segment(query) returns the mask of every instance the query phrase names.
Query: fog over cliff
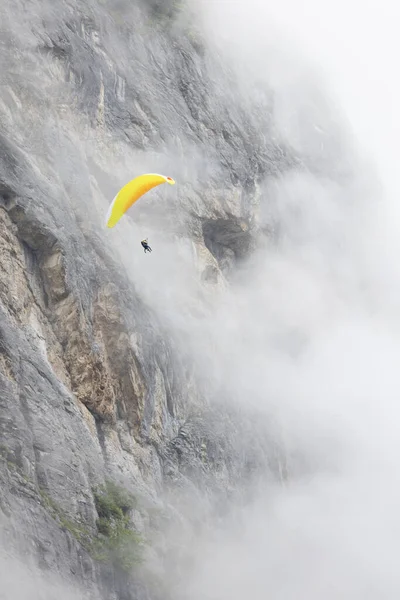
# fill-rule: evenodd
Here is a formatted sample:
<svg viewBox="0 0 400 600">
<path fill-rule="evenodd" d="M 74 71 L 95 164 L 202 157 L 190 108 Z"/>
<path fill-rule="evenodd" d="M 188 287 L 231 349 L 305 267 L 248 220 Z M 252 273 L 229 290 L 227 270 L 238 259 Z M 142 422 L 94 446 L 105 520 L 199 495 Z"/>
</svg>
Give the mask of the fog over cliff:
<svg viewBox="0 0 400 600">
<path fill-rule="evenodd" d="M 232 2 L 213 0 L 182 3 L 107 0 L 86 2 L 6 2 L 1 5 L 0 172 L 2 266 L 0 272 L 0 520 L 3 524 L 0 599 L 64 599 L 162 600 L 319 599 L 395 599 L 400 593 L 398 568 L 400 479 L 396 468 L 399 449 L 400 270 L 398 156 L 400 87 L 396 61 L 400 47 L 396 30 L 400 9 L 392 2 L 292 0 Z M 129 518 L 145 540 L 145 562 L 128 575 L 100 562 L 85 543 L 98 535 L 99 507 L 94 489 L 110 478 L 117 479 L 138 498 Z M 115 229 L 105 230 L 104 217 L 116 190 L 135 175 L 158 171 L 176 179 L 176 187 L 156 190 L 133 207 Z M 144 256 L 139 240 L 147 236 L 154 252 Z"/>
</svg>

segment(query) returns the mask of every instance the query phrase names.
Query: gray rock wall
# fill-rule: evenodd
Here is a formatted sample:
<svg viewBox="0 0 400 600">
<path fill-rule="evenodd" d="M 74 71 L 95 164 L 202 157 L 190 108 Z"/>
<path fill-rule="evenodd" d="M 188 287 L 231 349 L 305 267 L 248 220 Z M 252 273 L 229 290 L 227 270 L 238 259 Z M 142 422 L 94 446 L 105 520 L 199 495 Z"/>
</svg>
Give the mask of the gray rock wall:
<svg viewBox="0 0 400 600">
<path fill-rule="evenodd" d="M 38 566 L 77 586 L 89 598 L 166 598 L 179 580 L 188 542 L 207 518 L 222 516 L 233 497 L 242 502 L 247 483 L 267 461 L 281 477 L 284 462 L 261 426 L 251 437 L 241 435 L 253 417 L 238 415 L 221 402 L 212 406 L 204 385 L 198 381 L 189 356 L 182 354 L 178 335 L 146 299 L 122 255 L 131 230 L 128 219 L 120 223 L 121 239 L 111 238 L 104 230 L 104 215 L 119 186 L 152 163 L 179 182 L 166 201 L 165 190 L 154 190 L 152 203 L 137 205 L 135 221 L 194 251 L 200 293 L 215 293 L 256 244 L 260 232 L 257 214 L 260 181 L 294 168 L 307 168 L 307 157 L 300 157 L 281 141 L 272 121 L 272 91 L 244 94 L 225 60 L 208 48 L 183 5 L 106 0 L 99 2 L 14 2 L 1 3 L 0 162 L 0 510 L 7 547 L 34 558 Z M 112 478 L 136 495 L 138 507 L 129 513 L 132 526 L 144 536 L 147 557 L 144 566 L 135 568 L 131 578 L 97 559 L 90 544 L 98 534 L 95 488 Z M 140 253 L 139 237 L 134 247 Z"/>
</svg>

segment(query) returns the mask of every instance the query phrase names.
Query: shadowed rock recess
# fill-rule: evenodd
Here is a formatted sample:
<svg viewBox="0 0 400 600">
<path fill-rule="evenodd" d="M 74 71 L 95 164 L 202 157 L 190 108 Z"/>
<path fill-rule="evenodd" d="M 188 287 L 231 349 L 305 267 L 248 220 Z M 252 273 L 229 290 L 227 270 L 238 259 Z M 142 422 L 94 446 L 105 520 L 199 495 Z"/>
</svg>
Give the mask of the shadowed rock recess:
<svg viewBox="0 0 400 600">
<path fill-rule="evenodd" d="M 77 588 L 77 597 L 114 600 L 171 598 L 201 524 L 224 516 L 233 498 L 245 502 L 245 484 L 268 463 L 281 477 L 284 466 L 259 421 L 251 436 L 242 434 L 251 421 L 220 402 L 210 403 L 160 316 L 144 301 L 116 251 L 105 237 L 103 223 L 108 203 L 127 175 L 153 163 L 146 156 L 157 157 L 157 166 L 175 175 L 179 163 L 179 184 L 166 212 L 158 210 L 163 197 L 156 194 L 147 214 L 153 211 L 155 227 L 190 241 L 198 250 L 201 286 L 227 282 L 238 264 L 251 252 L 261 230 L 257 224 L 258 182 L 307 163 L 282 143 L 274 129 L 270 108 L 272 97 L 266 90 L 262 100 L 244 97 L 227 66 L 206 45 L 183 3 L 130 0 L 5 2 L 0 6 L 0 510 L 1 536 L 8 555 L 23 556 L 25 561 Z"/>
</svg>

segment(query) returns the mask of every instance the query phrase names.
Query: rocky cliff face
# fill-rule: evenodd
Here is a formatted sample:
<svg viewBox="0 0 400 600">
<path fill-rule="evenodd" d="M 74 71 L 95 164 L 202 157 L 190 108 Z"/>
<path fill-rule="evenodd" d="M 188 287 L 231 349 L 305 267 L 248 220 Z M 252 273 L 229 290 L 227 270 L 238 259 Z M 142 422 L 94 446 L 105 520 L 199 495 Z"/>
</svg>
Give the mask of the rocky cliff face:
<svg viewBox="0 0 400 600">
<path fill-rule="evenodd" d="M 253 427 L 251 415 L 238 414 L 195 368 L 184 319 L 203 320 L 204 312 L 263 234 L 259 218 L 260 182 L 295 168 L 324 171 L 323 150 L 318 164 L 287 146 L 274 125 L 271 90 L 243 91 L 225 60 L 209 48 L 184 5 L 122 1 L 26 3 L 18 0 L 1 4 L 0 159 L 0 514 L 6 554 L 22 554 L 41 568 L 78 587 L 77 598 L 166 598 L 179 583 L 179 573 L 189 561 L 188 547 L 206 521 L 223 515 L 233 494 L 238 498 L 248 482 L 268 460 L 278 477 L 284 477 L 285 464 L 263 426 Z M 118 187 L 142 171 L 166 172 L 178 181 L 173 191 L 157 190 L 111 233 L 104 230 L 104 215 Z M 126 547 L 119 538 L 110 551 L 110 526 L 127 515 L 126 530 L 139 532 L 144 543 L 131 536 Z M 120 553 L 126 555 L 143 545 L 144 565 L 121 568 Z M 136 497 L 134 506 L 116 499 L 112 486 L 98 492 L 110 480 Z M 143 257 L 139 243 L 142 233 L 155 240 L 153 255 Z M 178 295 L 179 272 L 187 273 L 190 298 Z M 325 148 L 328 159 L 341 148 L 335 140 Z M 252 426 L 252 436 L 243 435 Z"/>
</svg>

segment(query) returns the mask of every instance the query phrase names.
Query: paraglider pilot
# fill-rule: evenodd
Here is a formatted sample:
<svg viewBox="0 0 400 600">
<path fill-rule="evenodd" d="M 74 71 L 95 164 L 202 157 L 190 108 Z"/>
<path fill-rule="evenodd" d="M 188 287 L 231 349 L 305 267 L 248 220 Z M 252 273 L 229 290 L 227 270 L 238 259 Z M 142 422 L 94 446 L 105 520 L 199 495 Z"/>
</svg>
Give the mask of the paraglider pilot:
<svg viewBox="0 0 400 600">
<path fill-rule="evenodd" d="M 146 251 L 152 252 L 152 250 L 150 246 L 148 245 L 147 238 L 146 239 L 141 241 L 141 244 L 144 249 L 144 253 L 146 253 Z"/>
</svg>

